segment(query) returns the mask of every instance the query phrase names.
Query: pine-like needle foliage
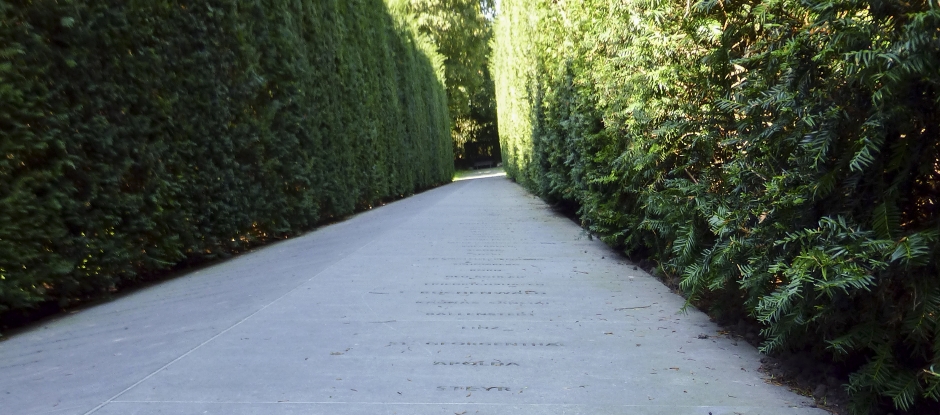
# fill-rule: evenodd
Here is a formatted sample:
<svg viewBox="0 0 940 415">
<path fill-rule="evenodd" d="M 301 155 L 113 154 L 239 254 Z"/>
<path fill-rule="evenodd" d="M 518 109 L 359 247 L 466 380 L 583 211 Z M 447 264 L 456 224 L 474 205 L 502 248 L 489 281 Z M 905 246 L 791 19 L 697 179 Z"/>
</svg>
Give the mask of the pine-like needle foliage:
<svg viewBox="0 0 940 415">
<path fill-rule="evenodd" d="M 496 26 L 495 70 L 501 142 L 510 176 L 546 198 L 576 204 L 583 224 L 611 244 L 656 257 L 664 274 L 677 279 L 690 298 L 727 311 L 743 310 L 765 325 L 763 351 L 810 350 L 848 361 L 861 361 L 848 386 L 860 415 L 886 399 L 899 409 L 916 409 L 920 402 L 940 399 L 940 296 L 940 7 L 929 1 L 672 1 L 659 0 L 505 1 Z"/>
</svg>

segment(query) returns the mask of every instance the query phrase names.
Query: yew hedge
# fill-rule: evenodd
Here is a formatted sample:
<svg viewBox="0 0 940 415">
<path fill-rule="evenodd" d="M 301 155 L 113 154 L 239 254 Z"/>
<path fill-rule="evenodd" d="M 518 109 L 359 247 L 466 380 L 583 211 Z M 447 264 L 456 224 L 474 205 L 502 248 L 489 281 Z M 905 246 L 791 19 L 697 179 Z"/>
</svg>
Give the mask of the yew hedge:
<svg viewBox="0 0 940 415">
<path fill-rule="evenodd" d="M 866 413 L 886 400 L 900 410 L 925 411 L 940 399 L 940 115 L 940 6 L 936 1 L 686 0 L 503 0 L 497 25 L 493 69 L 496 81 L 501 147 L 509 176 L 548 199 L 576 205 L 583 225 L 630 254 L 652 255 L 665 275 L 676 278 L 689 297 L 726 310 L 742 310 L 763 324 L 763 351 L 794 350 L 819 353 L 844 362 L 853 370 L 848 386 L 856 413 Z"/>
<path fill-rule="evenodd" d="M 148 0 L 20 0 L 0 2 L 0 315 L 52 302 L 62 306 L 100 295 L 181 264 L 227 255 L 266 240 L 297 234 L 322 222 L 451 180 L 454 168 L 441 57 L 408 20 L 391 15 L 383 0 L 218 0 L 202 1 Z"/>
</svg>

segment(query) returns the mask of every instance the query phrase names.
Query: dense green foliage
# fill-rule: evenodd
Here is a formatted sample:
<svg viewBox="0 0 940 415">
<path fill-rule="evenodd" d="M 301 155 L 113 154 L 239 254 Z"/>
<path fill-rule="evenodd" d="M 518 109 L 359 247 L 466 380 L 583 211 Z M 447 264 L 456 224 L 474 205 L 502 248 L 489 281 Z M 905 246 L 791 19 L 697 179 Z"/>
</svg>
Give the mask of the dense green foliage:
<svg viewBox="0 0 940 415">
<path fill-rule="evenodd" d="M 464 168 L 475 159 L 500 159 L 496 119 L 494 84 L 488 68 L 492 36 L 492 20 L 487 17 L 493 14 L 493 0 L 391 0 L 392 8 L 398 10 L 398 14 L 411 16 L 417 29 L 430 38 L 443 58 L 449 111 L 452 118 L 452 135 L 454 148 L 455 164 Z"/>
<path fill-rule="evenodd" d="M 935 2 L 780 0 L 761 1 L 563 0 L 503 0 L 497 25 L 494 58 L 502 151 L 509 175 L 547 199 L 577 205 L 582 223 L 628 253 L 653 255 L 665 276 L 677 279 L 689 298 L 726 311 L 743 310 L 764 325 L 764 352 L 790 349 L 830 356 L 853 367 L 848 389 L 860 414 L 887 400 L 898 408 L 913 410 L 940 397 L 940 255 L 940 7 Z"/>
<path fill-rule="evenodd" d="M 404 19 L 393 17 L 382 0 L 197 1 L 155 0 L 138 1 L 26 0 L 0 2 L 0 313 L 51 301 L 64 304 L 103 293 L 177 264 L 226 255 L 265 240 L 297 234 L 319 223 L 451 180 L 454 166 L 440 57 L 431 43 Z"/>
</svg>

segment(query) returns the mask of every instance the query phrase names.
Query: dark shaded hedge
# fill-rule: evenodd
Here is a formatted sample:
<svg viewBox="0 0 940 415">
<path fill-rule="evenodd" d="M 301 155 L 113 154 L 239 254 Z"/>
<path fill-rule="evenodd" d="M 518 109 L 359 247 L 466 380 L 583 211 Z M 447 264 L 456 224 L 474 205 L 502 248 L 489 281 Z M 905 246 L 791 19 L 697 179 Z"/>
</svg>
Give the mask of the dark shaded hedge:
<svg viewBox="0 0 940 415">
<path fill-rule="evenodd" d="M 653 255 L 666 278 L 677 281 L 692 300 L 726 314 L 743 313 L 763 324 L 764 352 L 791 350 L 836 359 L 852 371 L 847 388 L 860 415 L 885 404 L 914 413 L 935 413 L 940 395 L 940 6 L 936 1 L 786 0 L 753 1 L 609 0 L 503 0 L 497 24 L 494 63 L 502 150 L 509 175 L 547 199 L 577 206 L 583 225 L 632 255 Z"/>
<path fill-rule="evenodd" d="M 61 305 L 111 291 L 123 284 L 184 263 L 230 254 L 265 240 L 293 235 L 324 221 L 451 180 L 453 160 L 445 93 L 441 83 L 440 59 L 407 23 L 390 15 L 383 0 L 286 0 L 142 1 L 26 0 L 0 2 L 0 314 L 55 300 Z"/>
</svg>

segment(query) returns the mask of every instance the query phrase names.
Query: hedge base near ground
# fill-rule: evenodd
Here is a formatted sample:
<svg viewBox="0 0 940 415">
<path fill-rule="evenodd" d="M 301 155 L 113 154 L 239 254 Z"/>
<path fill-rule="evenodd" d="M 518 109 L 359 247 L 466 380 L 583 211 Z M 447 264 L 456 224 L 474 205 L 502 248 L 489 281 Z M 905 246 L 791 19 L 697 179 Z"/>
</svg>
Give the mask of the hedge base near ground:
<svg viewBox="0 0 940 415">
<path fill-rule="evenodd" d="M 124 284 L 184 262 L 224 256 L 260 242 L 294 235 L 322 222 L 451 180 L 453 157 L 440 57 L 406 20 L 392 16 L 382 0 L 204 1 L 128 1 L 40 0 L 0 2 L 0 314 L 54 301 L 63 306 L 112 291 Z"/>
</svg>

